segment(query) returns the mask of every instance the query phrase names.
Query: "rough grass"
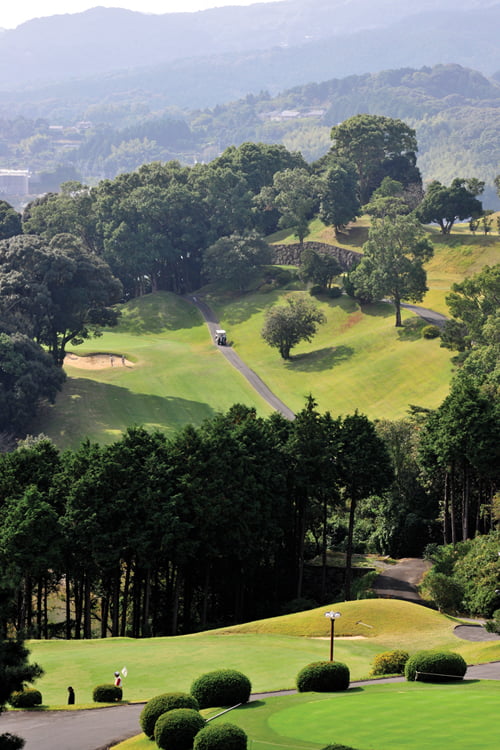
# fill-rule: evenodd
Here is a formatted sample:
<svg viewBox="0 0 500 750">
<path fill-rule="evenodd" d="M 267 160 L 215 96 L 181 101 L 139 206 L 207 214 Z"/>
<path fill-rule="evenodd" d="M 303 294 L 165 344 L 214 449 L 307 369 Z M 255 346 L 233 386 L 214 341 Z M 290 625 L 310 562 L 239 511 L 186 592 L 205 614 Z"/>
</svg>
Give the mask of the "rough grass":
<svg viewBox="0 0 500 750">
<path fill-rule="evenodd" d="M 352 680 L 367 678 L 376 654 L 397 648 L 403 648 L 411 653 L 424 648 L 450 649 L 461 653 L 469 664 L 500 659 L 500 642 L 472 643 L 457 639 L 452 633 L 457 621 L 421 606 L 396 600 L 369 599 L 358 601 L 335 603 L 309 611 L 192 635 L 138 640 L 122 638 L 82 641 L 29 641 L 30 657 L 45 669 L 45 674 L 35 685 L 42 692 L 44 705 L 59 705 L 65 701 L 66 684 L 73 684 L 79 704 L 91 702 L 93 688 L 112 679 L 114 671 L 126 666 L 129 674 L 123 681 L 124 700 L 146 700 L 162 692 L 188 691 L 193 680 L 205 672 L 220 668 L 238 669 L 250 678 L 253 692 L 293 688 L 298 671 L 310 662 L 329 658 L 330 624 L 323 612 L 335 608 L 343 614 L 336 622 L 335 658 L 349 665 Z"/>
</svg>

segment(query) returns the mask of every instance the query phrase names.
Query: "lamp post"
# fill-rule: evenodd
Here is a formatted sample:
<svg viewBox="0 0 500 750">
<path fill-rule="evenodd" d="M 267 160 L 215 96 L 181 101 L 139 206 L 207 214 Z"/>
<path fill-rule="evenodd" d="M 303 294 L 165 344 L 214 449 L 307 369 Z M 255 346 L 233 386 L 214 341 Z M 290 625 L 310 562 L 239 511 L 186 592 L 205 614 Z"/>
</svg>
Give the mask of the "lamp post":
<svg viewBox="0 0 500 750">
<path fill-rule="evenodd" d="M 334 645 L 334 626 L 335 620 L 341 616 L 340 612 L 329 611 L 325 613 L 325 617 L 329 618 L 331 623 L 330 644 L 330 661 L 333 661 Z"/>
</svg>

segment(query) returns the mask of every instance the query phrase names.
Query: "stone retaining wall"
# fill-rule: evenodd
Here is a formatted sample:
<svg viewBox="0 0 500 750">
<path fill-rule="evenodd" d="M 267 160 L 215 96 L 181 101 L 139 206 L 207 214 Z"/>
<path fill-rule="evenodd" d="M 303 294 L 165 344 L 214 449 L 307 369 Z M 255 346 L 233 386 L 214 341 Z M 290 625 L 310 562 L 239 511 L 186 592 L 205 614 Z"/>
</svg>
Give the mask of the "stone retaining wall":
<svg viewBox="0 0 500 750">
<path fill-rule="evenodd" d="M 302 246 L 298 243 L 288 244 L 274 244 L 270 246 L 273 253 L 273 263 L 280 265 L 300 265 L 300 253 L 307 248 L 316 252 L 325 253 L 333 255 L 339 262 L 343 271 L 349 271 L 358 264 L 362 256 L 361 253 L 325 243 L 315 242 L 304 242 Z"/>
</svg>

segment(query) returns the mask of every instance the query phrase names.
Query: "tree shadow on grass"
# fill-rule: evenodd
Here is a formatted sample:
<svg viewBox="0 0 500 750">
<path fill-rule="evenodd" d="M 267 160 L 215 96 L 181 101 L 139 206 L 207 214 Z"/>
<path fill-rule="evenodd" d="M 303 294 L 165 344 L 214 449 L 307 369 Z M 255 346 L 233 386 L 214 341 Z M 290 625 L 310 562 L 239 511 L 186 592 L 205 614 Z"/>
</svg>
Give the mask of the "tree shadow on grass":
<svg viewBox="0 0 500 750">
<path fill-rule="evenodd" d="M 422 338 L 422 328 L 427 325 L 426 321 L 421 318 L 412 318 L 404 321 L 402 327 L 397 328 L 398 338 L 401 341 L 414 341 Z"/>
<path fill-rule="evenodd" d="M 285 364 L 288 370 L 310 372 L 330 370 L 337 365 L 350 358 L 354 353 L 354 348 L 346 346 L 339 346 L 335 347 L 328 347 L 310 352 L 293 356 L 290 360 L 286 361 Z"/>
<path fill-rule="evenodd" d="M 376 302 L 368 304 L 362 304 L 362 312 L 366 315 L 374 317 L 379 317 L 386 318 L 395 316 L 395 312 L 393 304 L 388 302 Z"/>
<path fill-rule="evenodd" d="M 85 437 L 106 444 L 117 441 L 129 426 L 143 426 L 149 430 L 159 430 L 171 436 L 187 423 L 198 425 L 214 416 L 216 412 L 209 404 L 171 396 L 159 396 L 132 392 L 126 388 L 85 378 L 68 378 L 54 405 L 45 404 L 31 429 L 48 435 L 58 446 L 76 448 Z"/>
</svg>

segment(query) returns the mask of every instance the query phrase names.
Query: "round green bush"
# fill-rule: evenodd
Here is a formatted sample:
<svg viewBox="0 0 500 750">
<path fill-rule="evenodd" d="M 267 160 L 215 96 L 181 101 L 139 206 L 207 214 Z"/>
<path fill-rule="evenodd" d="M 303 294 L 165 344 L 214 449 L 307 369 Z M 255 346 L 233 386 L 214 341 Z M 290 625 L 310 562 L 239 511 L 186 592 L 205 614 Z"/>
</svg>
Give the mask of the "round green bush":
<svg viewBox="0 0 500 750">
<path fill-rule="evenodd" d="M 246 750 L 247 746 L 247 734 L 239 727 L 229 723 L 223 724 L 208 724 L 195 736 L 193 750 Z"/>
<path fill-rule="evenodd" d="M 316 692 L 329 692 L 345 690 L 349 687 L 350 679 L 350 673 L 348 667 L 344 664 L 340 662 L 320 661 L 322 662 L 313 662 L 302 669 L 297 676 L 296 682 L 298 691 L 303 692 L 315 691 Z"/>
<path fill-rule="evenodd" d="M 29 708 L 43 704 L 42 703 L 42 697 L 41 692 L 33 688 L 26 688 L 21 691 L 15 691 L 10 695 L 9 700 L 10 705 L 15 708 Z"/>
<path fill-rule="evenodd" d="M 451 652 L 421 651 L 410 657 L 405 666 L 405 674 L 406 680 L 411 681 L 417 680 L 427 682 L 440 682 L 450 680 L 462 679 L 466 673 L 467 665 L 465 661 L 461 655 Z"/>
<path fill-rule="evenodd" d="M 210 672 L 202 675 L 194 681 L 191 687 L 191 693 L 197 700 L 201 709 L 209 707 L 220 706 L 233 706 L 240 703 L 246 703 L 250 697 L 251 687 L 250 681 L 245 675 L 238 671 L 229 669 L 223 669 Z"/>
<path fill-rule="evenodd" d="M 392 651 L 384 652 L 377 655 L 374 660 L 371 672 L 372 675 L 398 674 L 403 674 L 409 656 L 408 652 L 401 650 L 394 650 Z"/>
<path fill-rule="evenodd" d="M 440 331 L 439 327 L 433 324 L 430 324 L 423 327 L 421 332 L 423 338 L 428 339 L 434 339 L 440 337 Z"/>
<path fill-rule="evenodd" d="M 122 697 L 122 688 L 111 684 L 103 684 L 95 687 L 93 691 L 93 698 L 94 702 L 107 703 L 121 701 Z"/>
<path fill-rule="evenodd" d="M 199 712 L 193 709 L 187 708 L 180 708 L 178 709 L 173 709 L 161 715 L 156 722 L 154 732 L 154 739 L 158 747 L 164 750 L 191 750 L 195 736 L 205 725 L 205 721 Z"/>
<path fill-rule="evenodd" d="M 154 730 L 157 719 L 163 714 L 171 710 L 181 708 L 190 708 L 195 710 L 199 710 L 199 705 L 197 700 L 192 696 L 186 693 L 178 692 L 172 692 L 159 695 L 154 697 L 147 702 L 142 711 L 139 719 L 142 730 L 151 740 L 154 736 Z"/>
</svg>

